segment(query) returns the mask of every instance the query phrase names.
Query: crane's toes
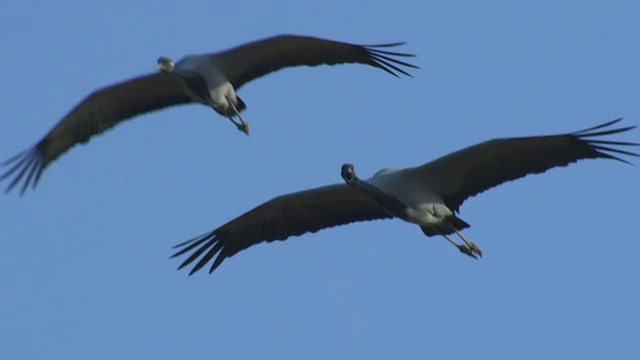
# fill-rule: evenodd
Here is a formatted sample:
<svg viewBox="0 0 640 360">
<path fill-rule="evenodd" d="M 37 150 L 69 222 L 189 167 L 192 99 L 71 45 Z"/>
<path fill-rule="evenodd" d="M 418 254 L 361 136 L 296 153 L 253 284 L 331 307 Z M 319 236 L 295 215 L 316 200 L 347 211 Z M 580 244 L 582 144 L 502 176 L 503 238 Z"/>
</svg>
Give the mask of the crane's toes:
<svg viewBox="0 0 640 360">
<path fill-rule="evenodd" d="M 468 247 L 464 245 L 458 245 L 458 249 L 464 254 L 475 259 L 478 259 L 478 257 L 474 254 L 473 250 Z"/>
<path fill-rule="evenodd" d="M 481 259 L 482 257 L 482 252 L 478 246 L 473 243 L 470 243 L 470 251 L 474 254 L 478 255 Z"/>
<path fill-rule="evenodd" d="M 249 136 L 249 127 L 247 123 L 243 122 L 242 124 L 238 124 L 236 125 L 238 129 L 239 130 L 245 134 L 245 135 Z"/>
</svg>

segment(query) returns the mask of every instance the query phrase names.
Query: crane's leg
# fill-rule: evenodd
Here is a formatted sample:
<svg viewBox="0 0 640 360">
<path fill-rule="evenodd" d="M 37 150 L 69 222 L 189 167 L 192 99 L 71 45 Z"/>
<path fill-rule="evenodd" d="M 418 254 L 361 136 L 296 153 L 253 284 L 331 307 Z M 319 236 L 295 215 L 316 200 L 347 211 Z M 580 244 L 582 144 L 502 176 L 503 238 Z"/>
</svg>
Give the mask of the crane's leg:
<svg viewBox="0 0 640 360">
<path fill-rule="evenodd" d="M 233 103 L 233 102 L 229 101 L 229 103 L 234 111 L 236 116 L 240 119 L 241 123 L 242 124 L 238 124 L 233 120 L 232 116 L 228 118 L 235 124 L 237 128 L 248 136 L 249 134 L 249 126 L 247 122 L 243 119 L 240 113 L 237 109 Z"/>
<path fill-rule="evenodd" d="M 461 232 L 454 228 L 454 230 L 459 237 L 463 240 L 472 253 L 476 254 L 480 257 L 482 257 L 482 252 L 479 247 L 472 242 L 466 239 L 466 238 Z"/>
<path fill-rule="evenodd" d="M 473 252 L 471 248 L 461 244 L 456 243 L 456 242 L 447 235 L 442 232 L 440 232 L 440 236 L 441 235 L 451 243 L 459 249 L 459 251 L 475 259 L 478 259 L 476 255 Z"/>
</svg>

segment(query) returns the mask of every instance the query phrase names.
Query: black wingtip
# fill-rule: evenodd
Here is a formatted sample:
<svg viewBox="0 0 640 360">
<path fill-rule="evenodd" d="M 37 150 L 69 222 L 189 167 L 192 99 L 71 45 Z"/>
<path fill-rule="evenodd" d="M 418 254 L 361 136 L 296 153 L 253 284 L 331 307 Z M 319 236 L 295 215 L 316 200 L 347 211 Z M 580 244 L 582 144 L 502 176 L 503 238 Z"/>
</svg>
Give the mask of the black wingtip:
<svg viewBox="0 0 640 360">
<path fill-rule="evenodd" d="M 181 249 L 172 255 L 171 254 L 170 259 L 178 257 L 191 252 L 187 259 L 182 262 L 176 270 L 180 270 L 198 260 L 188 274 L 190 276 L 194 274 L 204 267 L 213 257 L 217 255 L 215 260 L 209 273 L 210 273 L 217 268 L 226 256 L 222 255 L 223 246 L 219 241 L 217 231 L 213 231 L 208 233 L 184 242 L 178 244 L 172 247 L 172 249 Z"/>
<path fill-rule="evenodd" d="M 581 130 L 573 132 L 571 134 L 576 136 L 581 134 L 586 133 L 613 125 L 619 122 L 624 118 L 620 117 L 605 123 L 596 126 Z M 584 136 L 586 135 L 582 135 L 580 136 Z"/>
<path fill-rule="evenodd" d="M 374 66 L 375 66 L 394 76 L 400 78 L 399 73 L 409 77 L 413 77 L 410 73 L 400 67 L 405 67 L 415 69 L 419 69 L 419 67 L 413 64 L 398 59 L 395 57 L 415 57 L 416 55 L 407 53 L 393 52 L 383 50 L 379 50 L 379 48 L 385 48 L 403 45 L 406 43 L 401 42 L 397 43 L 372 45 L 361 45 L 367 52 Z"/>
<path fill-rule="evenodd" d="M 393 43 L 390 43 L 376 44 L 360 45 L 369 48 L 386 48 L 393 47 L 402 46 L 407 44 L 407 42 L 397 42 Z"/>
<path fill-rule="evenodd" d="M 39 182 L 43 171 L 46 166 L 40 146 L 36 145 L 23 151 L 0 163 L 0 167 L 10 167 L 5 172 L 0 175 L 0 182 L 5 180 L 13 176 L 13 178 L 3 193 L 8 194 L 15 188 L 20 188 L 20 196 L 24 196 L 29 188 L 34 190 Z M 19 185 L 22 180 L 22 186 Z"/>
<path fill-rule="evenodd" d="M 617 148 L 623 146 L 640 146 L 640 143 L 620 141 L 603 140 L 599 139 L 603 136 L 613 135 L 629 131 L 635 129 L 637 126 L 627 126 L 616 128 L 612 128 L 610 127 L 618 123 L 623 119 L 621 117 L 605 123 L 569 134 L 577 139 L 586 143 L 595 152 L 593 157 L 600 157 L 619 161 L 628 164 L 633 165 L 630 161 L 620 158 L 612 154 L 617 154 L 635 157 L 640 157 L 640 154 Z M 595 137 L 598 139 L 591 139 Z"/>
</svg>

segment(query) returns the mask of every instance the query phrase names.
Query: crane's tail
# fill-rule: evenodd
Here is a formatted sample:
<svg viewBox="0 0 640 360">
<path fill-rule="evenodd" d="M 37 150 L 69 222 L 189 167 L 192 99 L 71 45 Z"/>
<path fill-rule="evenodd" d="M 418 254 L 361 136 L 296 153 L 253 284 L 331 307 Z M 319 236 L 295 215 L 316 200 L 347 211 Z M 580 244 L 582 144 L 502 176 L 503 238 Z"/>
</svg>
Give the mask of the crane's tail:
<svg viewBox="0 0 640 360">
<path fill-rule="evenodd" d="M 452 234 L 456 232 L 456 230 L 460 231 L 471 226 L 463 220 L 454 215 L 450 215 L 444 219 L 441 223 L 435 226 L 426 227 L 425 225 L 420 227 L 422 231 L 425 235 L 430 237 L 433 236 L 445 234 L 447 235 Z"/>
</svg>

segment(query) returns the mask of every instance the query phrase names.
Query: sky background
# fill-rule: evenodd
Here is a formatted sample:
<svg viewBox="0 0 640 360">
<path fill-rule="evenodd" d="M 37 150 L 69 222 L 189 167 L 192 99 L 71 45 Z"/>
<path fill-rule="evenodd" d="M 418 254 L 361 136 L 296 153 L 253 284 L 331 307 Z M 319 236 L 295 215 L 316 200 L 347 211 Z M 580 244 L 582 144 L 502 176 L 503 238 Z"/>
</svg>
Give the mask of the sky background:
<svg viewBox="0 0 640 360">
<path fill-rule="evenodd" d="M 353 65 L 282 70 L 244 86 L 239 93 L 249 106 L 244 115 L 252 129 L 248 139 L 221 117 L 202 106 L 181 107 L 139 117 L 67 153 L 47 169 L 37 190 L 20 198 L 16 192 L 0 197 L 0 358 L 7 359 L 212 359 L 567 359 L 636 358 L 640 319 L 639 259 L 640 168 L 611 161 L 589 161 L 510 183 L 468 200 L 461 208 L 461 217 L 473 226 L 464 233 L 485 252 L 478 262 L 463 255 L 442 238 L 425 238 L 417 226 L 397 220 L 351 224 L 280 242 L 255 246 L 224 262 L 213 275 L 175 270 L 181 261 L 169 260 L 172 245 L 209 231 L 275 196 L 343 181 L 338 173 L 343 162 L 354 163 L 361 177 L 367 178 L 383 167 L 414 167 L 456 150 L 493 138 L 552 134 L 584 129 L 624 115 L 624 125 L 640 125 L 640 48 L 638 44 L 640 4 L 632 1 L 540 1 L 517 5 L 511 1 L 271 1 L 125 1 L 0 2 L 0 99 L 0 158 L 7 158 L 33 144 L 92 90 L 154 70 L 156 57 L 216 51 L 280 33 L 303 34 L 362 44 L 408 41 L 397 50 L 416 54 L 414 77 L 397 79 L 375 68 Z M 640 130 L 616 138 L 639 142 Z"/>
</svg>

